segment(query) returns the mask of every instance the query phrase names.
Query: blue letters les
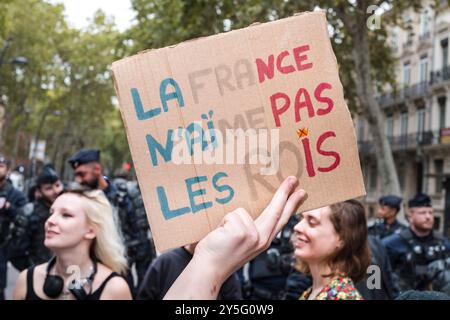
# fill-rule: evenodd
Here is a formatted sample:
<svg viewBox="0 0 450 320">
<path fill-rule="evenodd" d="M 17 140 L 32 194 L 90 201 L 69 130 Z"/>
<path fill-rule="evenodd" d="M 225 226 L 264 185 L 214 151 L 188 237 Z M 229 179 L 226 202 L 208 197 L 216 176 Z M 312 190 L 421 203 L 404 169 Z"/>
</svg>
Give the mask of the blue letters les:
<svg viewBox="0 0 450 320">
<path fill-rule="evenodd" d="M 166 220 L 174 218 L 178 216 L 192 212 L 193 213 L 209 208 L 213 206 L 213 202 L 211 201 L 202 202 L 202 198 L 207 195 L 205 189 L 199 188 L 195 188 L 195 184 L 202 182 L 206 182 L 208 180 L 206 176 L 200 176 L 191 178 L 185 180 L 186 189 L 189 200 L 189 206 L 173 209 L 169 208 L 169 202 L 164 187 L 160 186 L 157 187 L 157 192 L 161 210 Z M 214 189 L 221 193 L 227 193 L 224 197 L 218 198 L 214 198 L 216 202 L 222 205 L 229 203 L 234 196 L 234 191 L 232 187 L 227 184 L 220 184 L 219 180 L 224 177 L 229 177 L 225 172 L 218 172 L 212 177 L 212 182 Z"/>
</svg>

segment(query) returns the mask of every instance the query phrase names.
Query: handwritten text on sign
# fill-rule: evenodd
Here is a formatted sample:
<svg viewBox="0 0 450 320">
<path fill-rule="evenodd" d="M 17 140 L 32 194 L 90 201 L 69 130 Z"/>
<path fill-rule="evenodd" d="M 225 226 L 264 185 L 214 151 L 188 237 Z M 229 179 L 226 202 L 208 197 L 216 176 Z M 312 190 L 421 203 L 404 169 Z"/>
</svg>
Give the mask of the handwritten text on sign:
<svg viewBox="0 0 450 320">
<path fill-rule="evenodd" d="M 257 72 L 257 82 L 263 83 L 282 75 L 314 68 L 314 62 L 308 59 L 309 45 L 301 45 L 289 51 L 283 51 L 264 58 L 257 58 L 252 65 L 248 60 L 242 59 L 235 63 L 234 68 L 222 65 L 214 69 L 208 69 L 188 74 L 190 87 L 195 104 L 199 103 L 199 92 L 203 86 L 200 78 L 214 73 L 218 88 L 222 96 L 227 89 L 231 91 L 242 87 L 246 78 L 248 86 L 255 84 L 255 68 Z M 183 129 L 187 149 L 192 156 L 198 150 L 203 153 L 219 147 L 217 140 L 217 132 L 213 119 L 213 109 L 209 113 L 201 115 L 201 119 L 206 120 L 205 126 L 199 121 L 192 122 L 184 128 L 172 128 L 167 130 L 165 142 L 157 139 L 150 132 L 145 136 L 152 166 L 157 167 L 160 161 L 168 162 L 172 160 L 174 149 L 174 139 L 178 130 Z M 288 110 L 293 109 L 296 123 L 300 123 L 304 117 L 312 118 L 325 116 L 331 113 L 334 107 L 334 102 L 327 94 L 332 88 L 332 84 L 325 82 L 319 82 L 312 93 L 305 88 L 299 87 L 294 97 L 282 92 L 274 92 L 269 98 L 274 123 L 277 128 L 282 126 L 282 121 Z M 235 194 L 233 187 L 227 182 L 227 172 L 219 171 L 211 177 L 210 182 L 214 189 L 222 196 L 206 202 L 206 189 L 199 188 L 197 184 L 209 181 L 209 176 L 197 176 L 185 179 L 185 190 L 189 204 L 176 208 L 171 208 L 163 185 L 156 186 L 159 204 L 165 220 L 189 213 L 195 213 L 205 209 L 213 207 L 215 203 L 222 205 L 229 203 L 233 198 Z M 307 127 L 296 130 L 299 137 L 299 147 L 303 150 L 305 161 L 306 171 L 309 177 L 315 177 L 317 172 L 326 173 L 334 170 L 340 165 L 341 155 L 336 151 L 323 149 L 323 143 L 329 139 L 337 138 L 334 131 L 326 130 L 318 136 L 317 141 L 310 141 Z M 144 106 L 138 88 L 130 89 L 137 119 L 142 121 L 157 117 L 169 111 L 169 102 L 174 99 L 179 108 L 185 108 L 185 102 L 182 89 L 176 80 L 172 78 L 167 78 L 160 82 L 159 91 L 161 106 Z M 325 167 L 315 167 L 313 159 L 313 154 L 332 158 L 332 163 Z"/>
</svg>

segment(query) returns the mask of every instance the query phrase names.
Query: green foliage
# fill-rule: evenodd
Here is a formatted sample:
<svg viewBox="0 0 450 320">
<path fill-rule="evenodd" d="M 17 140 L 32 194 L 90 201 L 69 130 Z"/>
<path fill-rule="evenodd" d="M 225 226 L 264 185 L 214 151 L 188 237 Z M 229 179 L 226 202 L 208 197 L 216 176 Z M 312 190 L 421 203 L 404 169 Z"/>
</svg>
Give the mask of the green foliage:
<svg viewBox="0 0 450 320">
<path fill-rule="evenodd" d="M 319 8 L 325 10 L 332 32 L 331 36 L 333 47 L 339 63 L 341 80 L 345 89 L 345 94 L 351 108 L 356 109 L 359 103 L 356 97 L 354 81 L 354 60 L 352 56 L 353 41 L 334 8 L 343 4 L 355 19 L 358 12 L 351 13 L 353 6 L 347 1 L 318 1 L 252 0 L 248 1 L 238 0 L 193 1 L 171 0 L 132 0 L 133 7 L 137 14 L 137 24 L 129 30 L 124 36 L 132 41 L 133 45 L 129 47 L 128 53 L 135 53 L 141 50 L 166 46 L 197 37 L 205 36 L 234 29 L 245 27 L 255 22 L 265 22 L 290 16 L 298 12 L 309 11 Z M 374 77 L 380 84 L 395 81 L 392 66 L 394 62 L 386 43 L 386 32 L 382 24 L 382 29 L 370 32 L 371 53 Z M 370 14 L 364 14 L 364 29 L 365 21 Z"/>
<path fill-rule="evenodd" d="M 111 63 L 122 55 L 119 48 L 120 34 L 116 28 L 113 21 L 100 11 L 96 13 L 88 27 L 83 30 L 72 29 L 67 25 L 63 13 L 64 9 L 63 5 L 53 5 L 41 0 L 14 0 L 6 4 L 2 1 L 0 5 L 0 50 L 7 43 L 9 44 L 4 57 L 4 64 L 0 66 L 0 90 L 6 109 L 5 125 L 1 134 L 1 148 L 17 162 L 28 162 L 29 144 L 34 139 L 45 139 L 47 143 L 46 153 L 49 161 L 55 163 L 59 171 L 63 172 L 66 159 L 80 147 L 96 147 L 102 149 L 102 156 L 104 163 L 111 171 L 125 161 L 130 161 L 129 151 L 117 106 L 113 105 L 114 90 L 110 69 Z M 27 57 L 28 65 L 19 67 L 7 63 L 17 56 Z"/>
</svg>

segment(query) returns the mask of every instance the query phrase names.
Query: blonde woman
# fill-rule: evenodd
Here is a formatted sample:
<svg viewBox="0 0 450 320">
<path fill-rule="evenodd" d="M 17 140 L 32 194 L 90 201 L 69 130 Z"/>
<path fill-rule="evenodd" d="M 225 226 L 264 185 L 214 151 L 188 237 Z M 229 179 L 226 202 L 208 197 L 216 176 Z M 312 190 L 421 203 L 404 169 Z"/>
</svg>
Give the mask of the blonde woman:
<svg viewBox="0 0 450 320">
<path fill-rule="evenodd" d="M 125 255 L 125 249 L 113 219 L 112 208 L 101 190 L 88 191 L 78 190 L 73 190 L 65 193 L 56 199 L 50 210 L 50 215 L 45 224 L 45 246 L 53 252 L 54 256 L 49 262 L 29 268 L 19 275 L 14 292 L 14 300 L 48 300 L 52 299 L 83 300 L 127 300 L 132 298 L 128 284 L 122 276 L 126 274 L 127 268 L 127 261 Z"/>
</svg>

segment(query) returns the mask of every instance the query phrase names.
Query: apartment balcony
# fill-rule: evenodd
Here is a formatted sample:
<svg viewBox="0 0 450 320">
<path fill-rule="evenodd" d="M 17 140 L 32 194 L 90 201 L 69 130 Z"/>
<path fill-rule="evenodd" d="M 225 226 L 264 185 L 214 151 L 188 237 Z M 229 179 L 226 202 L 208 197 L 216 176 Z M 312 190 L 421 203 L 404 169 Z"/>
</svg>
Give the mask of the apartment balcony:
<svg viewBox="0 0 450 320">
<path fill-rule="evenodd" d="M 425 97 L 427 93 L 428 85 L 426 81 L 425 81 L 412 85 L 414 86 L 405 87 L 403 90 L 404 98 L 407 99 L 414 99 L 412 100 L 423 98 Z"/>
<path fill-rule="evenodd" d="M 433 41 L 432 43 L 431 33 L 428 31 L 421 34 L 419 36 L 419 45 L 418 50 L 420 50 L 426 47 L 428 47 L 432 46 Z"/>
<path fill-rule="evenodd" d="M 392 91 L 387 93 L 383 95 L 378 98 L 379 103 L 382 108 L 386 108 L 396 104 L 404 103 L 409 100 L 415 100 L 423 98 L 426 96 L 428 89 L 428 83 L 424 81 L 413 85 L 405 87 L 394 92 Z"/>
<path fill-rule="evenodd" d="M 414 52 L 414 46 L 413 48 L 414 43 L 412 39 L 409 39 L 407 42 L 403 43 L 403 55 L 407 55 L 415 53 Z"/>
<path fill-rule="evenodd" d="M 396 102 L 396 97 L 394 94 L 394 92 L 389 92 L 385 94 L 384 94 L 379 97 L 378 96 L 378 101 L 381 107 L 384 108 L 394 105 Z"/>
<path fill-rule="evenodd" d="M 413 133 L 405 135 L 390 137 L 388 139 L 391 145 L 391 149 L 394 151 L 416 149 L 417 147 L 430 145 L 434 143 L 435 139 L 436 133 L 432 131 L 425 131 L 423 132 Z"/>
<path fill-rule="evenodd" d="M 419 147 L 429 146 L 435 144 L 441 144 L 441 131 L 425 131 L 423 132 L 413 133 L 404 135 L 389 137 L 388 138 L 393 152 L 400 151 L 415 150 Z M 366 140 L 364 141 L 358 141 L 358 149 L 360 154 L 363 155 L 373 154 L 375 150 L 374 144 L 372 140 Z M 448 133 L 448 138 L 450 143 L 450 127 Z"/>
<path fill-rule="evenodd" d="M 430 75 L 430 85 L 434 86 L 438 86 L 449 80 L 450 80 L 450 66 L 446 66 L 439 70 L 431 72 Z"/>
</svg>

